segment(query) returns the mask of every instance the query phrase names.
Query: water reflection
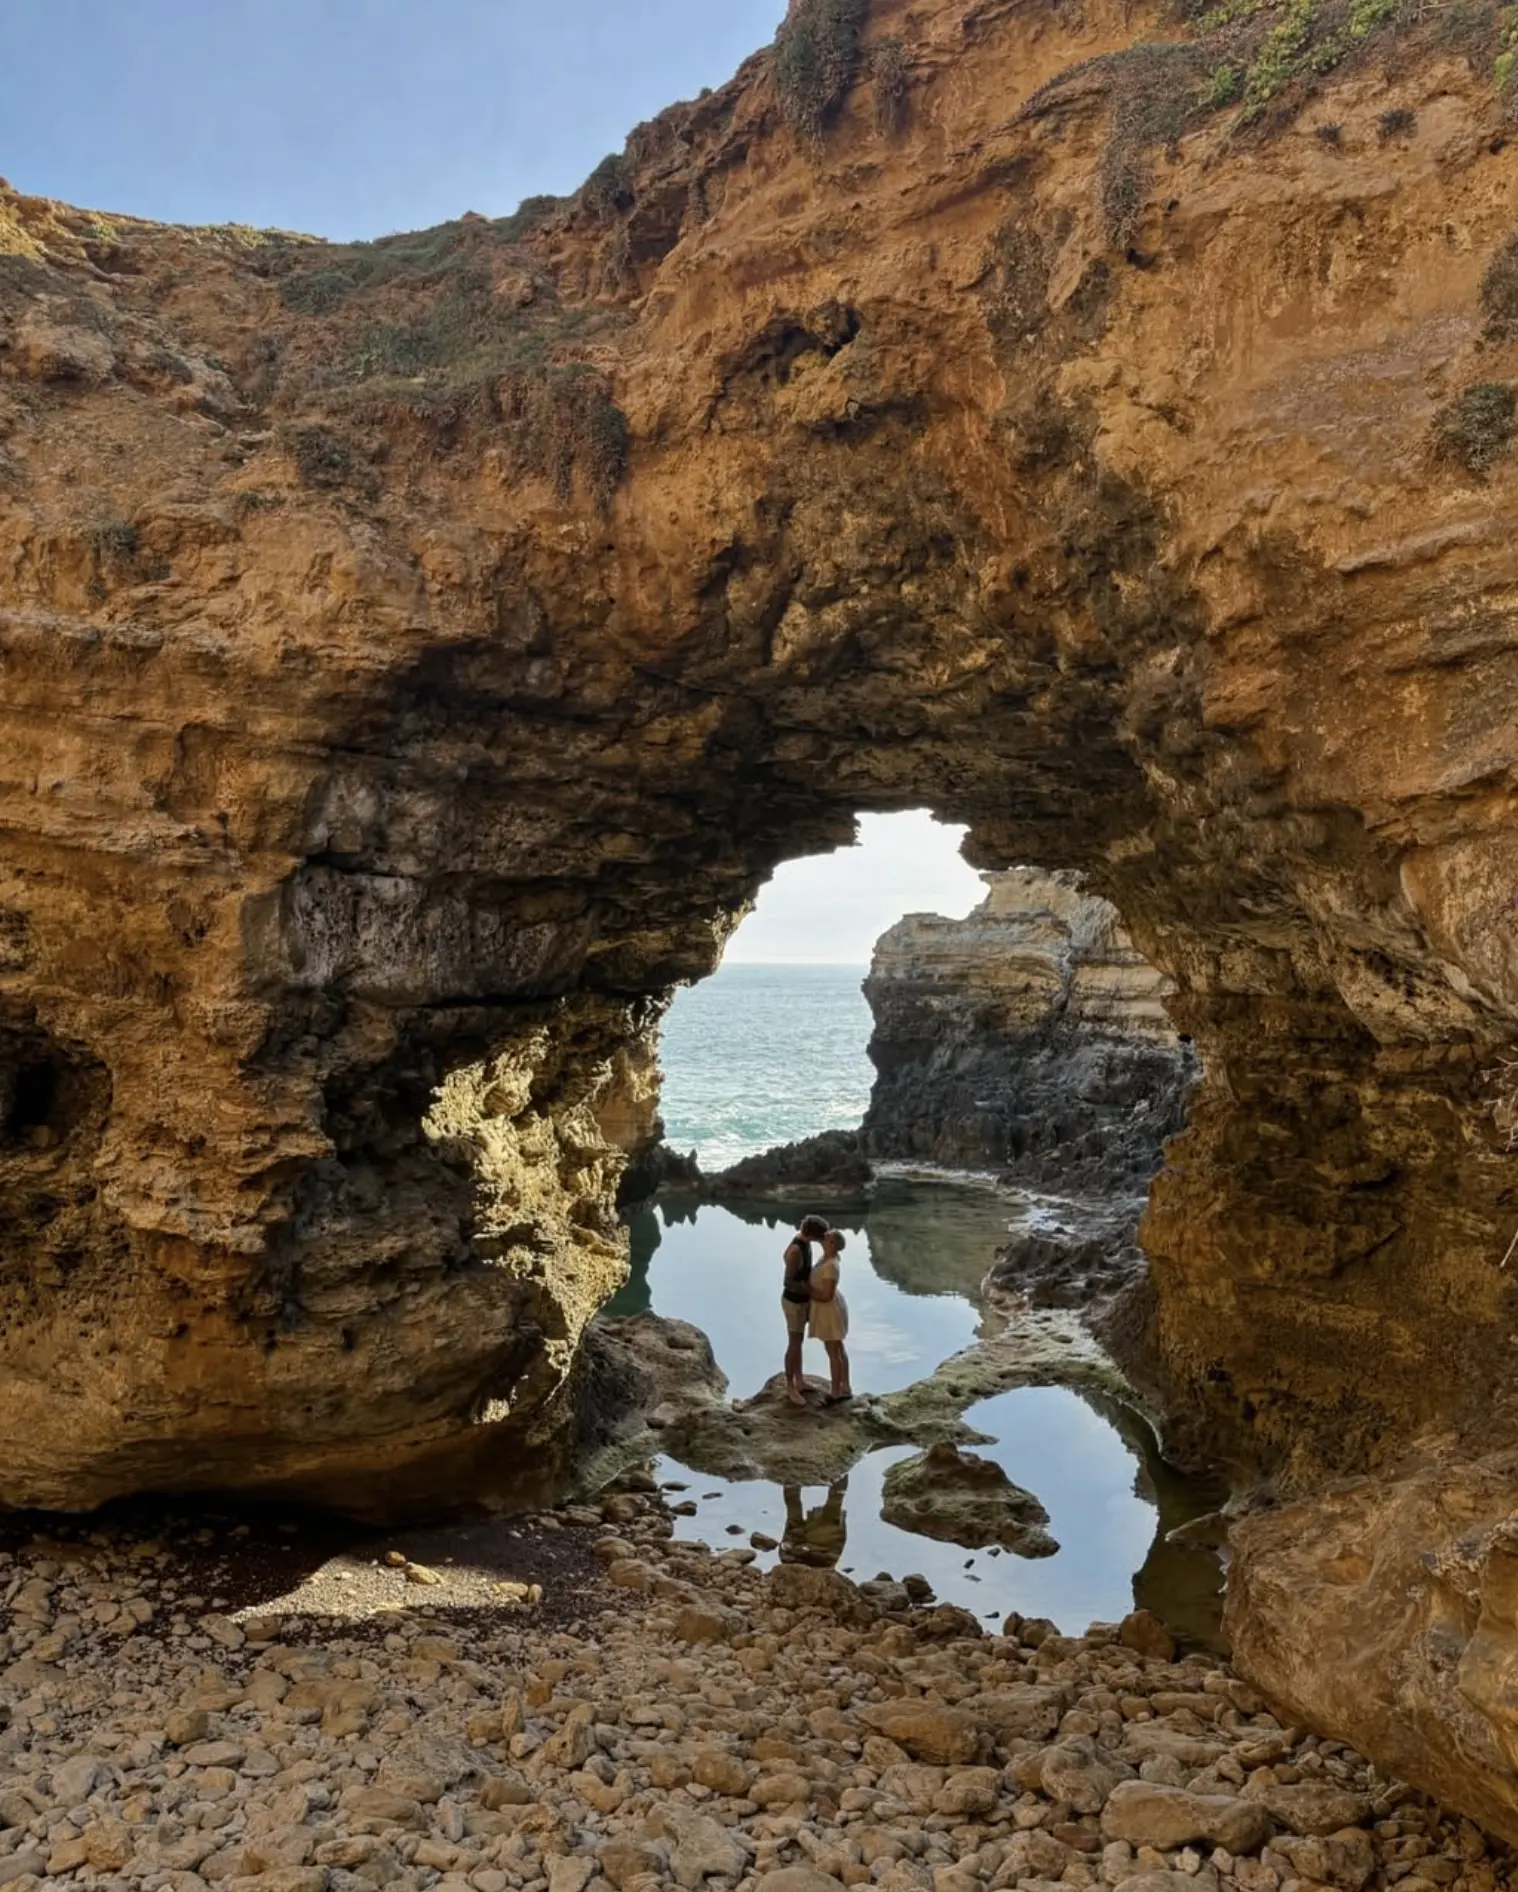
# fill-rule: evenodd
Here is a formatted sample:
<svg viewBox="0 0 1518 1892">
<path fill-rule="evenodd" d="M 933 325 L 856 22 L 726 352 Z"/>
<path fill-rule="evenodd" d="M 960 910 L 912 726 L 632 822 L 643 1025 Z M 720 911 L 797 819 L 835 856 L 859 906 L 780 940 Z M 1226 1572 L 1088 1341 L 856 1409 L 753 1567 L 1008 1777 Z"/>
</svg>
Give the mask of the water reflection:
<svg viewBox="0 0 1518 1892">
<path fill-rule="evenodd" d="M 785 1526 L 778 1553 L 781 1561 L 807 1564 L 815 1567 L 832 1568 L 840 1563 L 846 1544 L 847 1534 L 844 1507 L 849 1481 L 846 1477 L 829 1487 L 822 1504 L 808 1508 L 803 1488 L 796 1486 L 782 1487 L 785 1512 Z"/>
<path fill-rule="evenodd" d="M 885 1473 L 916 1448 L 900 1445 L 872 1452 L 834 1486 L 813 1488 L 702 1478 L 695 1517 L 676 1520 L 679 1535 L 718 1546 L 757 1534 L 777 1545 L 760 1557 L 842 1567 L 857 1578 L 918 1573 L 943 1597 L 993 1619 L 1012 1609 L 1053 1618 L 1067 1632 L 1120 1616 L 1139 1602 L 1204 1644 L 1216 1642 L 1222 1578 L 1213 1552 L 1167 1544 L 1165 1534 L 1221 1502 L 1222 1485 L 1185 1476 L 1163 1460 L 1152 1430 L 1139 1412 L 1085 1387 L 1026 1386 L 980 1401 L 964 1417 L 992 1443 L 973 1448 L 1043 1500 L 1060 1552 L 1036 1563 L 995 1547 L 976 1553 L 897 1529 L 881 1517 Z M 850 1235 L 844 1286 L 851 1308 L 850 1348 L 859 1389 L 885 1393 L 910 1384 L 977 1338 L 985 1316 L 977 1290 L 1015 1209 L 990 1191 L 903 1183 L 874 1203 L 815 1204 Z M 642 1210 L 632 1218 L 633 1277 L 610 1312 L 628 1314 L 648 1309 L 694 1322 L 708 1334 L 735 1398 L 749 1398 L 780 1368 L 785 1338 L 778 1302 L 782 1246 L 802 1207 L 685 1200 Z M 665 1459 L 659 1475 L 682 1483 L 689 1476 L 675 1460 Z M 809 1341 L 808 1370 L 819 1369 L 823 1350 Z"/>
</svg>

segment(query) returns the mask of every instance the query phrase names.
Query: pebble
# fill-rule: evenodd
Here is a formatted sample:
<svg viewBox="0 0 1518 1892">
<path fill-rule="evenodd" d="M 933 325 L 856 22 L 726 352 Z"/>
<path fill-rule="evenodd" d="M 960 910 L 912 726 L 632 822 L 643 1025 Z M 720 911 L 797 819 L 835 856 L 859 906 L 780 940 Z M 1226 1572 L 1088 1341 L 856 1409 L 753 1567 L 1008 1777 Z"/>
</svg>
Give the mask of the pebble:
<svg viewBox="0 0 1518 1892">
<path fill-rule="evenodd" d="M 674 1542 L 649 1477 L 554 1520 L 594 1544 L 601 1574 L 573 1627 L 543 1627 L 525 1605 L 535 1585 L 516 1583 L 489 1604 L 440 1610 L 399 1551 L 381 1563 L 411 1594 L 321 1618 L 179 1596 L 170 1551 L 102 1537 L 84 1559 L 39 1547 L 0 1561 L 0 1892 L 637 1892 L 1056 1892 L 1509 1892 L 1512 1856 L 1465 1821 L 1453 1821 L 1340 1745 L 1282 1726 L 1215 1656 L 1179 1653 L 1165 1625 L 1141 1614 L 1076 1638 L 1017 1616 L 990 1635 L 966 1611 L 934 1606 L 925 1583 L 884 1576 L 858 1588 L 837 1572 L 784 1564 L 765 1576 L 741 1556 Z"/>
</svg>

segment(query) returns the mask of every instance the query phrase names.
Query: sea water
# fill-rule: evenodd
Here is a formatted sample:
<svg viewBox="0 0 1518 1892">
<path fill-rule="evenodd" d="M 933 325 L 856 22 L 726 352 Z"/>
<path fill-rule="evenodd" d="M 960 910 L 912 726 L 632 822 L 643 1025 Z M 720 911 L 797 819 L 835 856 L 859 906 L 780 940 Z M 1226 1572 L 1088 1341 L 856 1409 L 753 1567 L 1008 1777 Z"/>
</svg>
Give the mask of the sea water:
<svg viewBox="0 0 1518 1892">
<path fill-rule="evenodd" d="M 906 1532 L 881 1516 L 885 1472 L 916 1449 L 909 1445 L 872 1450 L 832 1489 L 717 1478 L 664 1457 L 657 1474 L 696 1515 L 676 1517 L 677 1535 L 721 1549 L 756 1532 L 780 1545 L 759 1558 L 834 1563 L 860 1581 L 884 1573 L 925 1575 L 938 1596 L 994 1620 L 1011 1611 L 1052 1618 L 1068 1634 L 1120 1617 L 1139 1603 L 1204 1644 L 1216 1642 L 1221 1590 L 1220 1566 L 1212 1552 L 1169 1545 L 1168 1532 L 1218 1505 L 1224 1493 L 1215 1481 L 1186 1477 L 1167 1464 L 1142 1414 L 1084 1385 L 1015 1388 L 969 1406 L 964 1420 L 989 1442 L 971 1447 L 1043 1501 L 1059 1551 L 1042 1560 L 962 1547 Z M 848 1237 L 842 1284 L 850 1309 L 849 1347 L 855 1390 L 887 1393 L 906 1387 L 1001 1323 L 982 1301 L 980 1283 L 1007 1230 L 1038 1206 L 996 1190 L 959 1184 L 889 1181 L 862 1204 L 823 1204 Z M 633 1277 L 607 1311 L 612 1317 L 650 1310 L 692 1322 L 707 1333 L 733 1399 L 749 1398 L 781 1369 L 786 1336 L 778 1303 L 781 1256 L 800 1206 L 673 1197 L 637 1209 L 630 1219 Z M 806 1369 L 826 1373 L 821 1345 L 807 1341 Z"/>
<path fill-rule="evenodd" d="M 902 1531 L 881 1518 L 883 1477 L 913 1446 L 872 1451 L 832 1489 L 716 1479 L 664 1458 L 658 1471 L 697 1512 L 676 1520 L 678 1535 L 722 1548 L 757 1532 L 783 1547 L 760 1555 L 836 1563 L 857 1578 L 922 1573 L 940 1596 L 993 1619 L 1011 1609 L 1050 1617 L 1071 1634 L 1144 1603 L 1203 1642 L 1216 1640 L 1221 1574 L 1214 1555 L 1167 1544 L 1167 1532 L 1219 1502 L 1220 1487 L 1175 1472 L 1140 1414 L 1083 1387 L 1021 1387 L 972 1405 L 964 1418 L 991 1442 L 974 1448 L 1043 1501 L 1060 1551 L 1037 1561 L 994 1550 L 976 1551 Z M 873 1075 L 866 1051 L 872 1018 L 860 990 L 864 966 L 731 965 L 676 998 L 663 1032 L 663 1113 L 671 1146 L 696 1150 L 707 1173 L 779 1144 L 862 1121 Z M 896 1180 L 877 1184 L 868 1202 L 819 1204 L 848 1235 L 842 1286 L 849 1306 L 853 1386 L 885 1394 L 909 1385 L 1001 1324 L 982 1296 L 982 1281 L 1012 1229 L 1036 1220 L 1048 1204 L 983 1185 Z M 806 1203 L 720 1203 L 670 1196 L 631 1215 L 632 1278 L 607 1313 L 655 1312 L 692 1322 L 709 1336 L 733 1399 L 749 1398 L 780 1369 L 786 1340 L 778 1302 L 783 1248 Z M 808 1341 L 808 1371 L 826 1373 L 821 1347 Z"/>
<path fill-rule="evenodd" d="M 830 1129 L 854 1129 L 861 1122 L 868 1102 L 874 1072 L 866 1054 L 872 1019 L 860 988 L 866 966 L 724 964 L 712 977 L 677 994 L 664 1026 L 662 1062 L 665 1074 L 661 1105 L 669 1146 L 683 1153 L 695 1149 L 708 1175 L 750 1155 Z"/>
</svg>

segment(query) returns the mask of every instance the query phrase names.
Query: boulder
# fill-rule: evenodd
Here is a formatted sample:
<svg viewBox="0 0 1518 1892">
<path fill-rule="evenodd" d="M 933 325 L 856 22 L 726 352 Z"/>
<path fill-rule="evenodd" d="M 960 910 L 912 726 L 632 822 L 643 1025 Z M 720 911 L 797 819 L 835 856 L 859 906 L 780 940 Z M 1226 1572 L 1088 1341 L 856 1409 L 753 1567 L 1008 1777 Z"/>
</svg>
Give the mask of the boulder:
<svg viewBox="0 0 1518 1892">
<path fill-rule="evenodd" d="M 915 1759 L 937 1765 L 960 1766 L 977 1758 L 983 1739 L 981 1724 L 970 1715 L 954 1708 L 938 1707 L 922 1701 L 899 1701 L 867 1705 L 856 1712 L 858 1721 L 899 1746 Z"/>
<path fill-rule="evenodd" d="M 1000 1465 L 946 1443 L 938 1443 L 925 1452 L 892 1465 L 885 1475 L 881 1516 L 887 1522 L 907 1531 L 972 1548 L 997 1544 L 1029 1558 L 1053 1555 L 1059 1547 L 1045 1529 L 1049 1515 L 1036 1496 L 1012 1483 Z"/>
<path fill-rule="evenodd" d="M 1230 1796 L 1200 1794 L 1139 1780 L 1120 1782 L 1112 1789 L 1101 1815 L 1101 1831 L 1105 1838 L 1168 1851 L 1200 1841 L 1236 1853 L 1253 1852 L 1265 1842 L 1272 1830 L 1270 1815 L 1258 1801 Z"/>
</svg>

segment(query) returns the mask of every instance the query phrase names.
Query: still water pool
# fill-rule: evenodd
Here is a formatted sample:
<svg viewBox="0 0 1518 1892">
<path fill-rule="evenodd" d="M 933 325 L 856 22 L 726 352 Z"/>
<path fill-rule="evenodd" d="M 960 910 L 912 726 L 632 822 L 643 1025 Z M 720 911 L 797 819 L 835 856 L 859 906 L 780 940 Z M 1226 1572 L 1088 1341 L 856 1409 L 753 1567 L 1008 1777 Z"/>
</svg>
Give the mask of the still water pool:
<svg viewBox="0 0 1518 1892">
<path fill-rule="evenodd" d="M 662 1459 L 657 1470 L 697 1512 L 676 1520 L 678 1535 L 724 1549 L 758 1531 L 782 1547 L 761 1557 L 834 1564 L 858 1579 L 915 1572 L 927 1577 L 939 1597 L 997 1619 L 1011 1609 L 1052 1619 L 1069 1634 L 1143 1604 L 1202 1642 L 1216 1641 L 1221 1579 L 1213 1553 L 1166 1544 L 1166 1532 L 1217 1505 L 1223 1493 L 1215 1482 L 1184 1477 L 1163 1461 L 1150 1426 L 1137 1412 L 1087 1388 L 1036 1386 L 1004 1392 L 968 1408 L 965 1422 L 994 1442 L 972 1448 L 1042 1500 L 1060 1550 L 1052 1558 L 1028 1559 L 997 1549 L 973 1551 L 902 1530 L 880 1516 L 887 1469 L 916 1449 L 898 1445 L 872 1452 L 831 1489 L 723 1481 Z M 934 1183 L 880 1184 L 869 1206 L 816 1205 L 849 1235 L 842 1281 L 850 1312 L 849 1348 L 856 1391 L 886 1393 L 905 1387 L 1001 1324 L 981 1303 L 980 1283 L 1020 1211 L 1016 1201 L 989 1189 Z M 799 1209 L 674 1198 L 638 1210 L 630 1222 L 634 1273 L 608 1313 L 655 1312 L 693 1322 L 708 1335 L 735 1400 L 755 1394 L 781 1367 L 785 1334 L 778 1303 L 782 1251 Z M 823 1348 L 807 1342 L 807 1369 L 825 1378 Z"/>
</svg>

